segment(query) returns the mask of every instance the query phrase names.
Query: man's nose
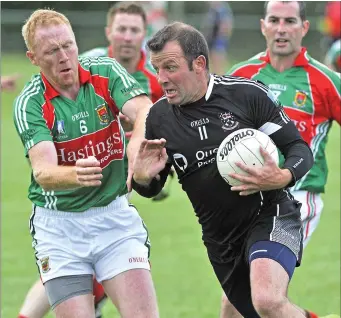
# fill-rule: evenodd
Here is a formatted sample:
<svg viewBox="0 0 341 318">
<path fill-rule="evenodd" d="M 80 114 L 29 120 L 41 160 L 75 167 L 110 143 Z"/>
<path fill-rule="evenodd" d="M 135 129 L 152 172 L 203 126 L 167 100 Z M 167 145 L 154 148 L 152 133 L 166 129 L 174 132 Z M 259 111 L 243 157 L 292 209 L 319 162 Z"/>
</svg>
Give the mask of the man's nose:
<svg viewBox="0 0 341 318">
<path fill-rule="evenodd" d="M 127 41 L 131 41 L 132 39 L 132 32 L 130 31 L 126 31 L 124 34 L 124 40 Z"/>
<path fill-rule="evenodd" d="M 168 76 L 167 76 L 165 71 L 161 70 L 160 69 L 157 75 L 158 82 L 161 84 L 163 84 L 167 82 L 168 82 Z"/>
<path fill-rule="evenodd" d="M 60 63 L 66 62 L 69 58 L 66 52 L 62 47 L 59 51 L 59 59 Z"/>
<path fill-rule="evenodd" d="M 287 31 L 287 27 L 285 22 L 284 20 L 280 20 L 278 24 L 277 31 L 277 32 L 281 33 L 285 33 Z"/>
</svg>

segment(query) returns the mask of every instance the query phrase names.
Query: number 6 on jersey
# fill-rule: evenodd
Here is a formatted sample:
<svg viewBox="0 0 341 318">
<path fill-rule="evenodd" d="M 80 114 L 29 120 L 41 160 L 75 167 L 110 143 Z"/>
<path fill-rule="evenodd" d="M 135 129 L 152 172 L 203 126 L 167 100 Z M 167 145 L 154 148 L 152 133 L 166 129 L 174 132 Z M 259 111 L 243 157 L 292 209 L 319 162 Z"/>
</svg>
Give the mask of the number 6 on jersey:
<svg viewBox="0 0 341 318">
<path fill-rule="evenodd" d="M 86 134 L 88 130 L 87 126 L 86 125 L 86 121 L 84 120 L 80 120 L 80 131 L 82 134 Z"/>
</svg>

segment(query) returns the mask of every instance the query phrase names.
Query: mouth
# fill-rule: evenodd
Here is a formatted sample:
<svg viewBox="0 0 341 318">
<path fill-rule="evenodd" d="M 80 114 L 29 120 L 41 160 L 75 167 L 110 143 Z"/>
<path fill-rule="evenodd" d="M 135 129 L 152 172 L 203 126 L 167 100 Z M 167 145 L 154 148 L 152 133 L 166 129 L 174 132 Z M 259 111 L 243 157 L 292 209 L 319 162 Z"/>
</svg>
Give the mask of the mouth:
<svg viewBox="0 0 341 318">
<path fill-rule="evenodd" d="M 69 73 L 71 70 L 71 68 L 66 68 L 60 71 L 60 72 L 64 74 Z"/>
<path fill-rule="evenodd" d="M 280 45 L 283 45 L 289 42 L 287 39 L 286 39 L 278 38 L 280 39 L 276 39 L 275 42 Z"/>
<path fill-rule="evenodd" d="M 164 89 L 165 94 L 167 98 L 171 98 L 175 96 L 176 94 L 176 90 L 174 89 Z"/>
</svg>

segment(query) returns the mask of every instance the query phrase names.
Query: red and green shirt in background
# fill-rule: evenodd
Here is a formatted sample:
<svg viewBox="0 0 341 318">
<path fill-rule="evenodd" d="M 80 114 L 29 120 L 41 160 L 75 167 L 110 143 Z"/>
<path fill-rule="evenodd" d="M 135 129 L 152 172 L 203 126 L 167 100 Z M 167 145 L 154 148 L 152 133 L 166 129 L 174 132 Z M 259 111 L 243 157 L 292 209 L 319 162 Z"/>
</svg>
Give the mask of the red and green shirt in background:
<svg viewBox="0 0 341 318">
<path fill-rule="evenodd" d="M 154 103 L 164 95 L 162 88 L 158 82 L 154 69 L 151 64 L 147 60 L 145 52 L 141 50 L 141 57 L 137 66 L 136 71 L 131 74 L 135 79 L 142 87 L 152 101 Z M 112 47 L 103 47 L 95 48 L 91 50 L 85 52 L 80 56 L 93 57 L 108 57 L 113 58 Z"/>
<path fill-rule="evenodd" d="M 29 198 L 35 205 L 51 209 L 73 212 L 81 212 L 93 207 L 106 206 L 117 197 L 127 192 L 126 183 L 127 173 L 124 161 L 125 151 L 125 139 L 123 129 L 118 119 L 119 113 L 126 102 L 132 98 L 145 93 L 138 82 L 118 63 L 112 58 L 87 58 L 79 58 L 79 71 L 80 89 L 76 100 L 69 99 L 59 94 L 46 79 L 43 74 L 34 75 L 14 102 L 14 123 L 25 149 L 26 156 L 32 147 L 42 141 L 50 141 L 54 143 L 57 152 L 59 165 L 73 166 L 78 159 L 94 156 L 100 161 L 100 165 L 103 169 L 102 185 L 98 187 L 85 187 L 71 190 L 55 191 L 46 191 L 37 183 L 32 174 L 29 190 Z"/>
<path fill-rule="evenodd" d="M 340 94 L 341 89 L 340 74 L 335 72 L 311 57 L 304 47 L 301 51 L 296 59 L 293 67 L 282 72 L 277 71 L 270 65 L 270 57 L 268 52 L 263 52 L 248 60 L 240 63 L 232 67 L 228 74 L 252 79 L 261 81 L 269 87 L 277 98 L 283 105 L 287 114 L 295 123 L 303 138 L 311 147 L 314 157 L 314 164 L 311 170 L 300 180 L 294 186 L 293 190 L 305 190 L 311 192 L 319 193 L 324 192 L 328 171 L 325 154 L 325 150 L 328 138 L 328 133 L 334 120 L 341 124 L 341 99 Z"/>
</svg>

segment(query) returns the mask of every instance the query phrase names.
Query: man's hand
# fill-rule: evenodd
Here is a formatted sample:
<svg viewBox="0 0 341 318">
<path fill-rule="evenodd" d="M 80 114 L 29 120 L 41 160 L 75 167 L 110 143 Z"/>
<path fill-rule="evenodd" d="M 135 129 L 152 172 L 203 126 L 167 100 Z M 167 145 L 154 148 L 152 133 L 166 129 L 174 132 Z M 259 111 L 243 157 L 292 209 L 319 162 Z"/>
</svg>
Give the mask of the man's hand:
<svg viewBox="0 0 341 318">
<path fill-rule="evenodd" d="M 236 186 L 231 187 L 231 191 L 240 191 L 240 195 L 244 196 L 252 194 L 261 191 L 265 191 L 283 188 L 289 184 L 292 179 L 291 172 L 287 169 L 280 169 L 269 153 L 261 147 L 260 152 L 264 159 L 264 163 L 263 167 L 259 168 L 255 168 L 249 167 L 244 164 L 240 163 L 236 163 L 237 166 L 248 173 L 250 175 L 245 176 L 235 173 L 230 173 L 229 176 L 238 180 L 242 182 L 243 184 Z"/>
<path fill-rule="evenodd" d="M 140 146 L 140 148 L 135 159 L 134 168 L 134 173 L 133 177 L 136 182 L 142 185 L 148 185 L 154 177 L 159 178 L 158 173 L 164 169 L 168 158 L 165 147 L 166 140 L 162 138 L 161 139 L 147 140 L 143 140 Z"/>
<path fill-rule="evenodd" d="M 102 168 L 100 167 L 100 163 L 95 157 L 91 156 L 85 159 L 78 159 L 76 162 L 76 172 L 78 181 L 81 186 L 86 187 L 99 186 L 101 185 L 101 181 L 100 181 L 103 177 L 102 172 Z"/>
<path fill-rule="evenodd" d="M 19 74 L 15 74 L 13 75 L 5 76 L 1 76 L 1 89 L 7 91 L 11 91 L 15 90 L 16 86 L 16 83 L 20 76 Z"/>
</svg>

